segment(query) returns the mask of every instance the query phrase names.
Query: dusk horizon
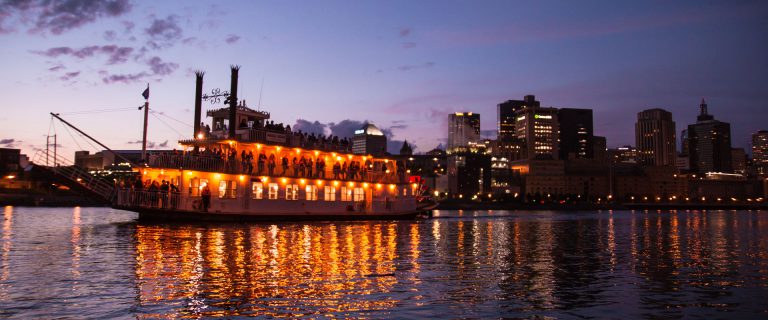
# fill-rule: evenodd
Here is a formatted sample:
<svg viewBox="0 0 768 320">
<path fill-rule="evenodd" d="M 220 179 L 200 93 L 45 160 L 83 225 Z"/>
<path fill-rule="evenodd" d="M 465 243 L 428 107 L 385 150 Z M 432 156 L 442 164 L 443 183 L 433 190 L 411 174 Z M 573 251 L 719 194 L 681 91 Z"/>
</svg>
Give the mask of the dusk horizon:
<svg viewBox="0 0 768 320">
<path fill-rule="evenodd" d="M 496 131 L 496 104 L 532 93 L 545 106 L 594 109 L 595 135 L 606 136 L 608 147 L 635 145 L 633 128 L 638 111 L 659 107 L 672 112 L 678 132 L 695 120 L 701 98 L 706 99 L 711 115 L 733 125 L 733 146 L 747 149 L 751 133 L 764 129 L 768 78 L 768 40 L 764 32 L 768 6 L 760 2 L 712 3 L 691 2 L 622 4 L 599 1 L 576 5 L 559 2 L 514 3 L 496 2 L 478 6 L 463 2 L 439 3 L 356 4 L 327 2 L 295 6 L 284 3 L 199 2 L 179 8 L 174 4 L 117 0 L 96 4 L 74 1 L 23 4 L 3 3 L 0 7 L 0 38 L 3 44 L 3 73 L 0 84 L 5 90 L 5 114 L 0 117 L 2 147 L 20 148 L 26 155 L 45 147 L 45 137 L 51 130 L 49 111 L 59 114 L 114 149 L 139 149 L 143 119 L 141 91 L 151 85 L 149 143 L 156 148 L 173 149 L 177 140 L 192 137 L 195 69 L 206 71 L 205 93 L 215 88 L 228 89 L 229 64 L 242 65 L 239 97 L 251 107 L 271 112 L 273 120 L 310 132 L 343 133 L 369 120 L 388 134 L 390 151 L 405 139 L 423 153 L 446 143 L 448 113 L 467 111 L 481 114 L 481 128 L 486 137 Z M 95 149 L 76 145 L 64 130 L 57 126 L 62 153 L 69 156 L 78 149 Z M 204 109 L 223 107 L 205 102 Z"/>
</svg>

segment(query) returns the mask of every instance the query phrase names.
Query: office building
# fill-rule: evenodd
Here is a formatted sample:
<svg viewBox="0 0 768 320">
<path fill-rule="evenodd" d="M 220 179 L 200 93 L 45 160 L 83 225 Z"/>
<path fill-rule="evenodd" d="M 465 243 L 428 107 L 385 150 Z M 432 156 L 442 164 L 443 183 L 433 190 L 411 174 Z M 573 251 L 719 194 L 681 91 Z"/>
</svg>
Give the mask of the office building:
<svg viewBox="0 0 768 320">
<path fill-rule="evenodd" d="M 564 160 L 573 159 L 594 159 L 593 113 L 591 109 L 562 108 L 558 110 L 559 132 L 559 158 Z"/>
<path fill-rule="evenodd" d="M 374 125 L 370 123 L 366 123 L 363 127 L 355 131 L 352 140 L 352 150 L 354 154 L 360 154 L 376 156 L 382 156 L 386 154 L 387 150 L 387 142 L 386 137 L 383 132 Z"/>
<path fill-rule="evenodd" d="M 635 127 L 636 139 L 636 145 L 638 152 L 638 160 L 641 165 L 652 166 L 675 166 L 676 162 L 676 142 L 675 123 L 672 119 L 672 114 L 666 110 L 655 108 L 642 111 L 638 113 L 638 119 Z"/>
<path fill-rule="evenodd" d="M 455 153 L 467 151 L 475 147 L 481 142 L 480 133 L 480 114 L 469 112 L 457 112 L 449 115 L 448 131 L 448 139 L 447 154 Z"/>
<path fill-rule="evenodd" d="M 752 135 L 752 153 L 753 163 L 755 167 L 757 174 L 764 177 L 768 175 L 768 130 L 760 130 Z"/>
<path fill-rule="evenodd" d="M 517 138 L 515 126 L 516 124 L 516 112 L 527 107 L 540 107 L 540 102 L 536 100 L 535 95 L 527 95 L 521 100 L 508 100 L 497 105 L 497 127 L 498 131 L 497 142 L 497 148 L 493 154 L 513 160 L 517 160 L 524 157 L 523 150 L 523 141 Z"/>
<path fill-rule="evenodd" d="M 556 108 L 526 107 L 516 112 L 515 127 L 516 133 L 516 137 L 523 143 L 522 147 L 526 159 L 558 159 L 559 153 L 558 131 L 559 131 L 558 113 Z"/>
<path fill-rule="evenodd" d="M 696 173 L 719 172 L 729 173 L 733 171 L 730 130 L 730 124 L 716 120 L 708 112 L 707 105 L 703 99 L 700 105 L 700 113 L 697 118 L 697 122 L 688 126 L 688 145 L 691 171 Z"/>
</svg>

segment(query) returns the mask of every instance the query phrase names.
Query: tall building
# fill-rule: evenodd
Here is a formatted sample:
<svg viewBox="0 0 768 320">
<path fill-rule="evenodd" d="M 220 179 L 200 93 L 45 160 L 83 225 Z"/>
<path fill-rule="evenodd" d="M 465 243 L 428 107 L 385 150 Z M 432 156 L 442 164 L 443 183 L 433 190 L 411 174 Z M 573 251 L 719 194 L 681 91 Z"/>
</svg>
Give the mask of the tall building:
<svg viewBox="0 0 768 320">
<path fill-rule="evenodd" d="M 676 144 L 675 123 L 672 119 L 672 114 L 666 110 L 655 108 L 642 111 L 638 113 L 638 119 L 635 127 L 636 139 L 636 146 L 638 150 L 638 160 L 641 165 L 652 166 L 675 166 L 676 162 Z"/>
<path fill-rule="evenodd" d="M 638 163 L 638 155 L 639 153 L 637 149 L 630 146 L 625 146 L 614 149 L 609 149 L 607 153 L 610 163 L 617 164 L 621 163 L 634 164 Z"/>
<path fill-rule="evenodd" d="M 598 136 L 594 136 L 592 146 L 593 144 L 593 159 L 605 162 L 608 160 L 608 156 L 607 141 L 606 137 Z M 562 141 L 561 144 L 562 146 Z"/>
<path fill-rule="evenodd" d="M 355 131 L 352 140 L 352 150 L 354 154 L 366 154 L 376 156 L 381 156 L 386 154 L 387 150 L 387 142 L 386 137 L 383 132 L 374 125 L 370 123 L 366 123 L 363 127 Z"/>
<path fill-rule="evenodd" d="M 521 100 L 508 100 L 497 105 L 497 127 L 498 131 L 497 144 L 497 149 L 494 150 L 494 154 L 504 157 L 511 160 L 516 160 L 523 157 L 522 151 L 523 142 L 517 138 L 515 126 L 516 124 L 516 112 L 527 107 L 540 107 L 540 102 L 536 100 L 534 95 L 527 95 Z"/>
<path fill-rule="evenodd" d="M 558 110 L 559 130 L 559 158 L 564 160 L 571 159 L 594 159 L 593 113 L 591 109 L 562 108 Z"/>
<path fill-rule="evenodd" d="M 703 99 L 700 105 L 700 113 L 697 117 L 697 122 L 688 126 L 688 145 L 691 171 L 696 173 L 719 172 L 724 172 L 728 173 L 733 172 L 733 168 L 731 148 L 730 125 L 731 124 L 715 120 L 713 115 L 708 114 L 707 105 Z"/>
<path fill-rule="evenodd" d="M 469 112 L 457 112 L 449 115 L 448 134 L 448 145 L 446 150 L 449 154 L 466 151 L 481 142 L 480 133 L 480 114 Z"/>
<path fill-rule="evenodd" d="M 733 172 L 737 174 L 746 175 L 747 171 L 747 159 L 746 152 L 744 148 L 732 148 L 731 150 L 732 168 Z"/>
<path fill-rule="evenodd" d="M 760 130 L 752 135 L 752 156 L 754 165 L 756 169 L 758 175 L 763 176 L 768 176 L 768 130 Z"/>
<path fill-rule="evenodd" d="M 556 108 L 526 107 L 516 112 L 515 126 L 516 136 L 523 144 L 523 148 L 526 159 L 558 159 L 559 153 L 558 130 L 559 132 L 558 112 Z"/>
</svg>

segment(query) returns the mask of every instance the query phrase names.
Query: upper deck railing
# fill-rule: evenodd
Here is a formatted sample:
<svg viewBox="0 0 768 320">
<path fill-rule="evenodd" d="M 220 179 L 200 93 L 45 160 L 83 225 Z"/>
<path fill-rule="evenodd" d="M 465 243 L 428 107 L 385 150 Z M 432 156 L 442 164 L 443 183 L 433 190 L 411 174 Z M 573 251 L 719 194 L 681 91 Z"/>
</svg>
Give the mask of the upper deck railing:
<svg viewBox="0 0 768 320">
<path fill-rule="evenodd" d="M 265 162 L 260 165 L 257 160 L 245 161 L 239 158 L 224 159 L 216 155 L 194 155 L 190 153 L 168 152 L 152 154 L 149 158 L 148 166 L 156 168 L 170 168 L 232 174 L 244 174 L 258 176 L 337 180 L 366 182 L 373 183 L 400 184 L 409 182 L 401 168 L 399 172 L 393 162 L 389 162 L 389 168 L 384 165 L 357 171 L 343 170 L 334 171 L 332 163 L 327 164 L 324 169 L 319 171 L 314 166 L 311 171 L 305 166 L 303 171 L 300 164 L 295 164 L 291 162 L 285 167 L 278 163 L 272 166 Z"/>
<path fill-rule="evenodd" d="M 260 143 L 292 148 L 301 148 L 309 150 L 315 150 L 327 152 L 352 153 L 351 141 L 334 139 L 283 130 L 271 129 L 267 129 L 263 127 L 245 128 L 236 130 L 236 136 L 235 141 L 247 143 Z M 229 141 L 228 131 L 219 129 L 210 132 L 202 139 L 190 139 L 180 140 L 179 143 L 183 145 L 201 145 L 225 141 Z"/>
</svg>

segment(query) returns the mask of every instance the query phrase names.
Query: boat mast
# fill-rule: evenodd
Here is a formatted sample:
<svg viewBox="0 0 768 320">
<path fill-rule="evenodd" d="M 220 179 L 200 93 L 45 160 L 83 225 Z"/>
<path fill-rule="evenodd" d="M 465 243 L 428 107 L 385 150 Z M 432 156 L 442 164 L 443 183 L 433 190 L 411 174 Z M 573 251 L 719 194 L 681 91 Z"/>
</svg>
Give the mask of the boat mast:
<svg viewBox="0 0 768 320">
<path fill-rule="evenodd" d="M 149 104 L 148 100 L 149 94 L 149 82 L 147 85 L 147 89 L 144 91 L 145 103 L 143 107 L 145 112 L 144 113 L 143 137 L 142 144 L 142 161 L 147 162 L 146 152 L 147 134 L 148 120 Z"/>
</svg>

